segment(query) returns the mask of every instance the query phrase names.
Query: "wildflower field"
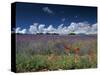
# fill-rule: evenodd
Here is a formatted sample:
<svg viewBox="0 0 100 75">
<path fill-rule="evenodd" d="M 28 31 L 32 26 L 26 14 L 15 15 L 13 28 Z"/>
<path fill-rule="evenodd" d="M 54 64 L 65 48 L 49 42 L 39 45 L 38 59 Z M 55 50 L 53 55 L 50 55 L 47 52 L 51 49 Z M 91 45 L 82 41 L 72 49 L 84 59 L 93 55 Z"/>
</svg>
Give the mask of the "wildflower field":
<svg viewBox="0 0 100 75">
<path fill-rule="evenodd" d="M 97 35 L 39 35 L 21 34 L 16 34 L 16 68 L 17 72 L 30 72 L 45 71 L 62 70 L 79 69 L 96 68 L 97 66 Z"/>
</svg>

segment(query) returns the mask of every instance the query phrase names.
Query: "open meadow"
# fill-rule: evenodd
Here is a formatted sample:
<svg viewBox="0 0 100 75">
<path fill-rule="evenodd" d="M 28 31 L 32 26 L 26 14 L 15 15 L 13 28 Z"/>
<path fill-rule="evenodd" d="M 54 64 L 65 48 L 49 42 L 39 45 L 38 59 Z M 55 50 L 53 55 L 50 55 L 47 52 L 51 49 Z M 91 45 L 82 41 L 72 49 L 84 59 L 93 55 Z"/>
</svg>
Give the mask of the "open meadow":
<svg viewBox="0 0 100 75">
<path fill-rule="evenodd" d="M 22 34 L 16 34 L 16 68 L 17 72 L 28 72 L 45 71 L 62 70 L 79 69 L 96 68 L 97 66 L 97 35 L 40 35 Z"/>
</svg>

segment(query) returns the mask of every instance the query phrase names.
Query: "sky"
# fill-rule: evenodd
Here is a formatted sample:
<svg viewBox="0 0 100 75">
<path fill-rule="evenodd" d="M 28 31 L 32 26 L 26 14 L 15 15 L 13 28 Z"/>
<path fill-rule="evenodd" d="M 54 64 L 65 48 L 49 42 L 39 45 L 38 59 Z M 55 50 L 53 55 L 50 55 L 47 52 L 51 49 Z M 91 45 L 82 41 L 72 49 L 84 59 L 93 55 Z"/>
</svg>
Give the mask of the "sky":
<svg viewBox="0 0 100 75">
<path fill-rule="evenodd" d="M 15 29 L 16 33 L 24 33 L 22 34 L 28 33 L 32 34 L 41 33 L 55 33 L 64 34 L 68 34 L 72 32 L 74 32 L 78 34 L 79 33 L 92 34 L 96 34 L 97 32 L 97 8 L 95 7 L 80 6 L 66 5 L 62 5 L 46 4 L 30 3 L 21 3 L 17 2 L 16 5 L 16 25 Z"/>
</svg>

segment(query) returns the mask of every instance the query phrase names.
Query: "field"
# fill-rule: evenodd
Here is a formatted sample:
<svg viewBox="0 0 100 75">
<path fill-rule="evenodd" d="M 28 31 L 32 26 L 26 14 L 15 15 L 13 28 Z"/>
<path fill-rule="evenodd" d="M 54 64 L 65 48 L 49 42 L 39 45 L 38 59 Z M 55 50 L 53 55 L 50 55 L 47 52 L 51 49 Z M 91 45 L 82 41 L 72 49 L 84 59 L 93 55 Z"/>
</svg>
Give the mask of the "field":
<svg viewBox="0 0 100 75">
<path fill-rule="evenodd" d="M 16 68 L 17 72 L 29 72 L 44 71 L 61 70 L 79 69 L 94 68 L 98 67 L 97 66 L 97 36 L 95 35 L 38 35 L 20 34 L 16 34 Z"/>
</svg>

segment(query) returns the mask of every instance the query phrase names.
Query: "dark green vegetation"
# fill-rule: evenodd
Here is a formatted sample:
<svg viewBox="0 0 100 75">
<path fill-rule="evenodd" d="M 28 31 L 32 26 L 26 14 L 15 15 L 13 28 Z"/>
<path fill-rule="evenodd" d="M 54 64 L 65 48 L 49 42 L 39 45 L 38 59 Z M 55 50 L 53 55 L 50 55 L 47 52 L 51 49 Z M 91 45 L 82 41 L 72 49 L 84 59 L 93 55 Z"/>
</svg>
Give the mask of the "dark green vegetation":
<svg viewBox="0 0 100 75">
<path fill-rule="evenodd" d="M 69 35 L 77 35 L 74 33 L 69 33 Z"/>
<path fill-rule="evenodd" d="M 42 71 L 61 70 L 78 69 L 92 68 L 96 68 L 97 66 L 97 36 L 95 35 L 70 35 L 66 36 L 62 35 L 63 36 L 57 35 L 16 35 L 16 64 L 17 72 L 27 72 Z M 78 49 L 76 49 L 77 47 Z M 78 50 L 78 52 L 76 51 Z M 69 48 L 66 48 L 67 47 Z"/>
</svg>

